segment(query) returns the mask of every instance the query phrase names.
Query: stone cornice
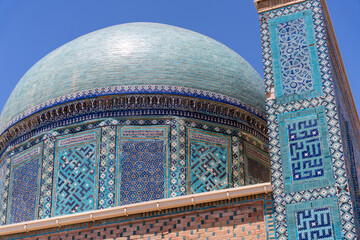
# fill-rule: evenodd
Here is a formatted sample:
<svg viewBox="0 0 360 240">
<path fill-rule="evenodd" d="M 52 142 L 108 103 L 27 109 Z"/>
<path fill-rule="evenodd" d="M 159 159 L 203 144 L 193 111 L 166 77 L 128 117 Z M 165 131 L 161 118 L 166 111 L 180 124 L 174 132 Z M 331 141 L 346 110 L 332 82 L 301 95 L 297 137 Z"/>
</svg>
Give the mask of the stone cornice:
<svg viewBox="0 0 360 240">
<path fill-rule="evenodd" d="M 269 11 L 280 8 L 294 4 L 300 3 L 308 0 L 255 0 L 254 3 L 257 9 L 258 13 L 261 13 Z"/>
</svg>

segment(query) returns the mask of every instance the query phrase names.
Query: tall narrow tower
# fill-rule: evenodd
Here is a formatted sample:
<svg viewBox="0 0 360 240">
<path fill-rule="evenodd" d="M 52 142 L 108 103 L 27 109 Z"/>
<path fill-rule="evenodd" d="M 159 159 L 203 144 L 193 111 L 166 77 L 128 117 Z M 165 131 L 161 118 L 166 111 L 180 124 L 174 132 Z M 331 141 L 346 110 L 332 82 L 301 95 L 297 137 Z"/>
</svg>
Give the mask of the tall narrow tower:
<svg viewBox="0 0 360 240">
<path fill-rule="evenodd" d="M 360 233 L 359 224 L 359 205 L 360 147 L 359 119 L 325 0 L 256 0 L 255 4 L 260 15 L 260 24 L 262 43 L 264 71 L 267 99 L 266 103 L 268 119 L 273 191 L 275 204 L 276 239 L 357 239 Z"/>
</svg>

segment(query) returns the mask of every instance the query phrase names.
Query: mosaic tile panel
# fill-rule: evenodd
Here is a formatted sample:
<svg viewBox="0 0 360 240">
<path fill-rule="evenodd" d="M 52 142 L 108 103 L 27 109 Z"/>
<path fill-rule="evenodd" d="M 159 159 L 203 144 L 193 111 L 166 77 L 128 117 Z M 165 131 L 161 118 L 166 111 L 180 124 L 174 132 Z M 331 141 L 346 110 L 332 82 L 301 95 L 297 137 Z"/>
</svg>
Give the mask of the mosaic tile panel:
<svg viewBox="0 0 360 240">
<path fill-rule="evenodd" d="M 295 123 L 287 124 L 288 139 L 290 152 L 290 158 L 292 173 L 293 181 L 297 181 L 302 180 L 324 176 L 324 169 L 322 153 L 320 141 L 319 127 L 318 125 L 316 115 L 311 119 L 302 119 Z"/>
<path fill-rule="evenodd" d="M 10 173 L 11 161 L 10 157 L 9 157 L 4 154 L 1 160 L 0 165 L 1 176 L 0 177 L 1 184 L 0 189 L 0 225 L 4 225 L 6 224 L 7 216 L 7 211 L 8 203 L 7 205 L 8 200 L 9 192 L 8 193 L 10 180 Z"/>
<path fill-rule="evenodd" d="M 108 119 L 104 121 L 94 121 L 83 124 L 78 124 L 63 128 L 58 128 L 42 134 L 24 143 L 19 147 L 15 146 L 11 154 L 17 155 L 39 143 L 43 142 L 43 162 L 41 168 L 41 183 L 38 216 L 40 219 L 55 216 L 54 208 L 57 195 L 53 186 L 58 187 L 56 175 L 57 171 L 60 150 L 70 148 L 74 146 L 80 146 L 84 143 L 94 142 L 99 135 L 99 162 L 98 175 L 97 200 L 93 203 L 100 209 L 112 206 L 115 194 L 112 188 L 117 182 L 115 178 L 116 174 L 112 174 L 112 170 L 116 172 L 116 159 L 114 166 L 110 160 L 117 157 L 117 146 L 112 137 L 118 137 L 117 131 L 113 132 L 120 126 L 128 126 L 137 125 L 136 129 L 148 128 L 151 124 L 155 127 L 167 125 L 170 144 L 168 153 L 170 157 L 168 171 L 165 182 L 165 189 L 166 197 L 183 195 L 187 193 L 187 185 L 186 168 L 187 164 L 186 143 L 186 129 L 188 124 L 196 124 L 195 128 L 207 129 L 213 132 L 217 132 L 228 136 L 229 140 L 229 157 L 231 153 L 233 163 L 232 174 L 232 184 L 243 184 L 244 177 L 234 178 L 244 174 L 244 152 L 243 141 L 256 141 L 251 136 L 243 133 L 234 127 L 230 128 L 206 122 L 198 123 L 175 117 L 171 119 L 162 118 L 140 119 Z M 123 136 L 120 138 L 129 139 L 145 134 L 142 130 L 137 132 L 131 131 L 126 132 L 127 138 Z M 145 140 L 148 138 L 156 138 L 162 135 L 160 131 L 155 131 L 146 137 L 141 139 Z M 257 139 L 260 148 L 264 148 L 265 144 Z M 71 119 L 67 124 L 75 123 Z M 5 221 L 7 214 L 5 210 Z"/>
<path fill-rule="evenodd" d="M 39 205 L 39 216 L 38 214 L 39 219 L 47 218 L 51 217 L 52 197 L 53 181 L 54 169 L 55 147 L 55 138 L 51 136 L 50 132 L 45 138 L 43 145 L 42 167 L 41 182 L 40 198 Z"/>
<path fill-rule="evenodd" d="M 126 127 L 120 128 L 119 133 L 120 137 L 119 164 L 119 188 L 118 205 L 123 205 L 164 198 L 168 183 L 166 182 L 167 176 L 167 166 L 168 158 L 167 141 L 168 129 L 163 127 L 146 127 L 144 126 L 140 128 Z"/>
<path fill-rule="evenodd" d="M 232 148 L 232 186 L 235 187 L 239 187 L 245 185 L 245 163 L 244 148 L 244 144 L 243 140 L 238 137 L 234 136 L 232 136 L 232 142 L 231 140 Z"/>
<path fill-rule="evenodd" d="M 109 125 L 101 128 L 100 161 L 99 186 L 98 209 L 102 209 L 115 206 L 115 202 L 116 176 L 116 151 L 117 125 Z M 116 124 L 116 120 L 108 120 L 106 124 Z"/>
<path fill-rule="evenodd" d="M 2 159 L 3 161 L 0 162 L 0 208 L 1 210 L 3 206 L 4 194 L 5 185 L 6 177 L 6 165 L 4 160 Z"/>
<path fill-rule="evenodd" d="M 312 25 L 311 11 L 306 10 L 300 13 L 290 14 L 285 17 L 272 19 L 269 21 L 271 41 L 271 47 L 274 61 L 273 63 L 275 83 L 275 94 L 281 103 L 292 101 L 295 99 L 305 98 L 318 95 L 322 92 L 321 87 L 318 59 L 316 55 L 314 33 Z M 286 96 L 294 94 L 293 96 Z"/>
<path fill-rule="evenodd" d="M 171 121 L 171 126 L 170 149 L 170 180 L 169 178 L 170 186 L 170 192 L 169 196 L 171 197 L 182 196 L 187 194 L 186 179 L 186 131 L 184 119 L 176 118 Z"/>
<path fill-rule="evenodd" d="M 263 141 L 243 132 L 240 129 L 227 127 L 214 124 L 208 122 L 192 121 L 185 120 L 185 128 L 193 128 L 200 129 L 213 132 L 214 133 L 220 133 L 229 136 L 231 136 L 232 140 L 231 142 L 232 146 L 232 158 L 233 163 L 231 171 L 232 171 L 232 186 L 239 186 L 247 184 L 245 176 L 246 169 L 245 158 L 246 160 L 245 151 L 245 142 L 255 146 L 256 151 L 251 151 L 252 155 L 256 158 L 269 163 L 269 156 L 267 156 L 268 146 L 267 142 L 263 142 Z M 248 149 L 246 154 L 250 154 Z"/>
<path fill-rule="evenodd" d="M 354 211 L 358 217 L 358 219 L 355 218 L 357 221 L 358 234 L 360 231 L 360 196 L 359 185 L 360 183 L 357 176 L 357 172 L 356 160 L 354 152 L 353 142 L 351 136 L 349 123 L 347 122 L 346 121 L 345 126 L 346 138 L 348 154 L 349 164 L 351 180 L 349 178 L 350 188 L 351 186 L 353 191 L 352 194 L 354 206 Z M 348 185 L 344 185 L 344 188 L 339 191 L 346 190 L 347 186 Z"/>
<path fill-rule="evenodd" d="M 285 192 L 297 191 L 314 188 L 325 187 L 335 183 L 331 166 L 331 156 L 329 148 L 328 133 L 325 115 L 325 108 L 321 106 L 319 107 L 288 113 L 278 115 L 279 125 L 280 142 L 284 172 L 285 184 Z M 304 185 L 304 180 L 307 184 Z"/>
<path fill-rule="evenodd" d="M 297 94 L 308 91 L 313 90 L 313 82 L 311 74 L 311 70 L 309 56 L 309 51 L 304 19 L 301 18 L 278 24 L 277 28 L 279 40 L 280 58 L 283 83 L 283 94 L 286 95 L 295 93 Z"/>
<path fill-rule="evenodd" d="M 266 149 L 262 149 L 257 146 L 253 146 L 252 144 L 246 144 L 246 156 L 257 160 L 258 161 L 270 167 L 270 156 L 268 152 Z"/>
<path fill-rule="evenodd" d="M 247 157 L 247 161 L 249 178 L 253 179 L 249 181 L 252 183 L 262 183 L 269 182 L 270 180 L 270 172 L 269 167 L 251 158 Z"/>
<path fill-rule="evenodd" d="M 53 215 L 56 216 L 63 215 L 92 210 L 96 208 L 97 196 L 97 163 L 98 145 L 97 138 L 99 131 L 89 133 L 81 134 L 73 136 L 72 135 L 57 139 L 56 165 L 55 176 L 56 186 L 54 186 L 54 200 Z"/>
<path fill-rule="evenodd" d="M 287 217 L 288 225 L 292 227 L 289 229 L 289 233 L 290 239 L 304 240 L 313 239 L 323 239 L 325 240 L 342 239 L 341 228 L 341 222 L 338 205 L 338 199 L 335 197 L 323 199 L 302 203 L 291 204 L 286 207 L 287 213 L 286 219 Z"/>
<path fill-rule="evenodd" d="M 329 208 L 320 208 L 318 209 L 303 210 L 296 212 L 297 229 L 298 240 L 316 239 L 333 240 L 332 225 L 331 217 Z"/>
<path fill-rule="evenodd" d="M 270 175 L 270 157 L 268 153 L 259 149 L 259 148 L 254 146 L 251 144 L 247 143 L 246 146 L 246 166 L 247 176 L 246 178 L 247 184 L 254 184 L 258 183 L 269 182 L 271 178 Z"/>
<path fill-rule="evenodd" d="M 11 183 L 10 196 L 8 224 L 16 223 L 21 222 L 33 220 L 37 218 L 37 212 L 39 195 L 39 179 L 41 167 L 40 168 L 41 160 L 41 147 L 36 147 L 25 152 L 12 158 L 13 166 L 11 179 L 12 185 Z"/>
<path fill-rule="evenodd" d="M 339 200 L 339 208 L 342 226 L 342 233 L 345 239 L 356 239 L 352 206 L 349 193 L 346 191 L 337 192 L 336 186 L 343 186 L 347 181 L 341 137 L 341 132 L 339 128 L 338 113 L 336 107 L 336 102 L 331 69 L 323 11 L 320 0 L 311 0 L 301 3 L 292 5 L 282 8 L 260 14 L 260 23 L 263 54 L 264 71 L 266 91 L 269 97 L 266 102 L 268 117 L 269 136 L 272 173 L 272 181 L 273 189 L 277 238 L 281 240 L 289 239 L 289 229 L 295 229 L 295 225 L 289 225 L 289 221 L 285 221 L 287 212 L 285 209 L 289 204 L 299 203 L 337 196 Z M 325 107 L 326 123 L 329 135 L 329 142 L 331 157 L 331 161 L 334 174 L 335 185 L 328 187 L 310 189 L 306 189 L 300 192 L 284 193 L 284 175 L 285 171 L 282 166 L 282 162 L 283 156 L 280 150 L 280 146 L 279 125 L 277 115 L 288 112 L 296 111 L 309 108 L 315 108 L 321 104 Z M 314 46 L 316 50 L 320 72 L 323 96 L 308 96 L 310 99 L 304 99 L 300 96 L 301 101 L 284 104 L 280 101 L 272 99 L 271 95 L 274 84 L 274 76 L 276 70 L 274 67 L 273 50 L 271 44 L 270 28 L 269 24 L 272 19 L 285 19 L 290 14 L 298 13 L 300 14 L 305 10 L 311 11 L 312 25 L 310 25 L 314 32 L 315 42 Z"/>
<path fill-rule="evenodd" d="M 230 159 L 230 151 L 229 147 L 231 138 L 208 132 L 191 129 L 187 132 L 189 137 L 188 144 L 188 159 L 189 192 L 190 194 L 210 191 L 228 188 L 230 181 L 229 177 L 230 175 L 230 169 L 229 165 Z"/>
</svg>

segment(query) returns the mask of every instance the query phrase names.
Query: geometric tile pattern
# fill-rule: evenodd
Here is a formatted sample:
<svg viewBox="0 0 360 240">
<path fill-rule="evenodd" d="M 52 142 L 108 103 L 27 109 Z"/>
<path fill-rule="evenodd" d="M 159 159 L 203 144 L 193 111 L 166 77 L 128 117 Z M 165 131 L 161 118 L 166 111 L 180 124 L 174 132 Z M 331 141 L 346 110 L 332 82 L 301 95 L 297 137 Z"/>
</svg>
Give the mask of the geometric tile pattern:
<svg viewBox="0 0 360 240">
<path fill-rule="evenodd" d="M 204 121 L 191 120 L 184 118 L 173 117 L 169 118 L 154 118 L 130 119 L 117 117 L 116 119 L 107 118 L 107 120 L 95 121 L 64 127 L 56 128 L 50 131 L 37 132 L 35 137 L 29 134 L 22 140 L 16 143 L 21 143 L 20 147 L 14 145 L 12 150 L 5 152 L 0 163 L 5 170 L 5 181 L 1 181 L 2 189 L 0 208 L 0 224 L 6 224 L 9 208 L 7 207 L 9 196 L 11 165 L 11 159 L 41 143 L 43 146 L 40 152 L 43 156 L 39 178 L 41 187 L 38 187 L 39 194 L 36 219 L 42 219 L 55 216 L 56 203 L 59 199 L 59 195 L 54 194 L 59 190 L 59 166 L 64 158 L 60 158 L 66 150 L 74 151 L 84 158 L 81 146 L 87 147 L 94 143 L 98 148 L 93 152 L 99 152 L 96 158 L 100 162 L 96 163 L 97 192 L 95 193 L 94 208 L 101 209 L 115 206 L 118 199 L 117 177 L 118 165 L 118 149 L 121 145 L 117 144 L 117 138 L 125 140 L 132 140 L 133 136 L 129 137 L 119 136 L 117 129 L 133 127 L 139 129 L 155 127 L 159 129 L 164 127 L 168 128 L 166 136 L 159 137 L 159 131 L 154 131 L 152 137 L 143 137 L 142 140 L 167 139 L 166 148 L 166 158 L 169 162 L 166 168 L 169 172 L 164 172 L 164 197 L 182 196 L 188 194 L 187 161 L 187 129 L 201 129 L 209 135 L 216 134 L 229 140 L 226 144 L 228 148 L 227 153 L 228 159 L 233 162 L 228 178 L 229 186 L 241 186 L 245 184 L 245 152 L 244 143 L 250 143 L 265 152 L 268 146 L 263 139 L 259 139 L 239 128 L 223 125 L 219 125 Z M 58 126 L 68 125 L 76 123 L 73 118 L 62 123 Z M 76 163 L 75 157 L 68 162 Z M 135 135 L 132 131 L 126 136 Z M 26 141 L 27 137 L 33 137 Z M 76 159 L 82 159 L 78 155 Z M 66 179 L 70 180 L 73 176 Z"/>
<path fill-rule="evenodd" d="M 54 211 L 53 215 L 56 216 L 92 210 L 96 208 L 97 193 L 96 189 L 97 173 L 97 151 L 98 145 L 96 138 L 98 131 L 89 133 L 62 138 L 57 141 L 58 148 L 56 155 L 56 173 L 55 177 L 56 185 L 54 188 L 55 197 L 54 202 Z M 87 142 L 90 138 L 93 141 Z M 64 146 L 61 149 L 60 146 Z"/>
<path fill-rule="evenodd" d="M 168 164 L 168 128 L 163 126 L 140 126 L 138 127 L 119 127 L 119 134 L 120 138 L 118 172 L 119 180 L 118 189 L 118 206 L 135 203 L 165 198 L 165 191 L 168 187 L 168 172 L 166 171 Z"/>
<path fill-rule="evenodd" d="M 161 140 L 125 140 L 121 141 L 121 156 L 120 193 L 119 206 L 135 203 L 164 198 L 165 184 L 164 164 L 166 161 L 166 140 Z"/>
<path fill-rule="evenodd" d="M 231 136 L 232 154 L 232 159 L 233 163 L 231 171 L 232 175 L 229 179 L 233 182 L 229 185 L 234 187 L 238 186 L 242 186 L 248 184 L 245 180 L 245 170 L 246 166 L 245 162 L 246 158 L 245 153 L 245 144 L 253 146 L 261 150 L 261 153 L 254 153 L 257 159 L 261 159 L 265 161 L 269 162 L 268 149 L 268 143 L 260 140 L 250 135 L 244 134 L 240 129 L 234 128 L 228 128 L 224 126 L 214 125 L 208 122 L 202 122 L 185 120 L 181 120 L 178 122 L 184 122 L 185 124 L 184 128 L 189 129 L 199 129 L 206 130 L 207 133 L 214 134 L 219 133 L 226 136 Z M 248 146 L 246 150 L 247 151 L 246 155 L 250 154 Z M 184 137 L 186 134 L 182 133 Z M 190 136 L 188 132 L 187 134 L 188 136 Z M 186 151 L 183 152 L 186 153 Z"/>
<path fill-rule="evenodd" d="M 314 239 L 333 240 L 332 225 L 330 210 L 329 208 L 320 208 L 318 209 L 311 209 L 303 210 L 296 212 L 297 224 L 297 229 L 298 239 L 301 240 Z"/>
<path fill-rule="evenodd" d="M 55 148 L 56 143 L 55 142 L 55 138 L 50 133 L 45 135 L 45 139 L 43 143 L 43 155 L 41 180 L 41 184 L 39 206 L 39 214 L 37 218 L 42 219 L 51 217 L 52 201 L 53 180 L 54 170 Z"/>
<path fill-rule="evenodd" d="M 36 219 L 39 184 L 40 166 L 41 158 L 38 156 L 35 158 L 21 162 L 19 165 L 13 167 L 12 180 L 11 194 L 10 199 L 10 210 L 9 215 L 8 224 L 16 223 L 20 222 L 29 221 Z"/>
<path fill-rule="evenodd" d="M 280 55 L 281 69 L 283 84 L 283 94 L 286 95 L 295 93 L 297 94 L 308 91 L 313 89 L 311 70 L 309 55 L 308 43 L 306 33 L 304 19 L 301 18 L 278 24 L 277 28 L 278 32 Z"/>
<path fill-rule="evenodd" d="M 8 221 L 8 217 L 10 210 L 9 204 L 9 200 L 11 193 L 10 189 L 12 185 L 13 180 L 11 180 L 11 174 L 13 174 L 12 166 L 11 165 L 16 162 L 15 165 L 19 165 L 38 156 L 38 154 L 41 154 L 41 143 L 43 140 L 43 136 L 41 135 L 29 141 L 24 141 L 19 147 L 11 146 L 7 149 L 10 149 L 3 154 L 0 164 L 4 170 L 5 175 L 3 177 L 4 181 L 2 183 L 2 189 L 0 207 L 0 225 L 5 225 Z M 34 218 L 32 219 L 37 219 L 37 214 L 38 213 L 34 212 Z M 38 185 L 35 186 L 39 189 Z M 38 195 L 36 195 L 36 196 L 38 200 Z M 24 183 L 28 184 L 27 182 Z"/>
<path fill-rule="evenodd" d="M 311 11 L 306 10 L 299 13 L 295 13 L 279 18 L 270 19 L 271 48 L 274 60 L 273 67 L 277 71 L 274 71 L 275 85 L 275 93 L 277 98 L 277 102 L 282 103 L 320 95 L 322 91 L 318 60 L 316 54 L 314 33 L 311 16 Z"/>
<path fill-rule="evenodd" d="M 228 153 L 226 147 L 216 146 L 212 146 L 208 144 L 200 143 L 196 143 L 192 142 L 191 144 L 190 163 L 191 167 L 190 184 L 190 194 L 223 189 L 228 187 L 227 158 Z"/>
<path fill-rule="evenodd" d="M 189 170 L 189 193 L 191 194 L 205 192 L 227 188 L 229 185 L 229 169 L 230 153 L 229 149 L 230 139 L 220 135 L 210 134 L 203 131 L 189 130 Z"/>
<path fill-rule="evenodd" d="M 347 151 L 347 155 L 348 153 L 347 159 L 349 159 L 347 168 L 350 168 L 349 175 L 352 177 L 349 180 L 350 187 L 352 188 L 352 192 L 351 192 L 353 200 L 354 206 L 354 210 L 358 218 L 354 217 L 357 222 L 358 234 L 360 230 L 360 195 L 359 186 L 360 182 L 358 179 L 357 173 L 357 169 L 358 169 L 356 165 L 357 162 L 355 158 L 354 147 L 351 134 L 349 122 L 342 119 L 345 123 L 345 127 L 344 131 L 346 132 L 344 138 L 347 138 L 343 141 L 347 143 L 345 148 Z M 339 188 L 341 192 L 342 190 L 348 191 L 348 188 L 346 184 L 342 187 L 338 186 L 338 190 Z"/>
<path fill-rule="evenodd" d="M 6 175 L 6 168 L 5 161 L 1 161 L 0 164 L 0 209 L 2 209 L 3 202 L 3 198 L 4 192 L 3 192 Z"/>
<path fill-rule="evenodd" d="M 232 136 L 232 142 L 231 140 L 232 148 L 232 182 L 231 186 L 235 187 L 239 187 L 245 185 L 245 163 L 244 148 L 244 144 L 243 140 L 236 136 Z"/>
<path fill-rule="evenodd" d="M 319 85 L 322 89 L 315 95 L 298 94 L 299 98 L 294 97 L 283 102 L 276 99 L 268 98 L 266 102 L 266 106 L 268 117 L 269 148 L 270 152 L 275 214 L 276 232 L 277 238 L 281 240 L 289 239 L 289 230 L 295 229 L 295 225 L 290 226 L 288 220 L 285 220 L 287 215 L 286 207 L 290 204 L 307 202 L 336 196 L 338 204 L 340 222 L 339 227 L 345 239 L 356 239 L 356 235 L 354 223 L 354 215 L 349 193 L 345 191 L 337 193 L 336 186 L 342 186 L 347 183 L 347 179 L 341 134 L 337 106 L 333 84 L 331 66 L 327 41 L 326 26 L 322 6 L 320 0 L 311 0 L 266 12 L 260 14 L 260 26 L 263 54 L 263 62 L 266 92 L 270 97 L 275 83 L 274 76 L 279 73 L 274 71 L 274 66 L 275 62 L 271 38 L 270 33 L 270 22 L 294 20 L 287 17 L 291 14 L 303 14 L 307 12 L 311 22 L 304 24 L 310 26 L 314 34 L 314 45 L 309 47 L 314 49 L 314 57 L 318 58 L 319 72 L 321 77 Z M 315 108 L 321 105 L 324 107 L 324 117 L 319 117 L 324 120 L 324 125 L 328 132 L 328 144 L 330 164 L 324 163 L 324 166 L 329 165 L 333 174 L 333 184 L 316 188 L 308 189 L 304 187 L 300 192 L 288 192 L 284 191 L 286 186 L 285 182 L 290 180 L 285 178 L 286 170 L 283 168 L 284 164 L 283 160 L 284 156 L 280 146 L 283 141 L 279 133 L 279 120 L 277 116 L 284 113 L 294 112 L 310 108 Z M 312 75 L 313 79 L 316 83 L 316 75 Z M 325 207 L 320 205 L 318 208 Z M 304 16 L 305 22 L 308 22 Z M 320 135 L 322 137 L 321 128 Z M 311 65 L 313 64 L 310 58 Z"/>
<path fill-rule="evenodd" d="M 289 235 L 290 239 L 306 240 L 309 239 L 326 239 L 324 240 L 342 239 L 341 226 L 341 221 L 339 212 L 338 201 L 337 197 L 332 197 L 330 198 L 325 198 L 313 201 L 306 202 L 300 203 L 290 204 L 286 206 L 286 210 L 287 214 L 286 218 L 289 225 Z"/>
<path fill-rule="evenodd" d="M 263 151 L 257 147 L 256 147 L 251 144 L 246 144 L 246 148 L 247 170 L 247 184 L 253 184 L 267 182 L 271 181 L 270 174 L 271 174 L 270 169 L 270 158 L 268 152 L 264 151 Z"/>
<path fill-rule="evenodd" d="M 170 177 L 169 181 L 170 183 L 169 190 L 169 197 L 173 197 L 186 195 L 186 151 L 186 132 L 183 119 L 172 119 L 170 127 L 171 127 L 170 146 L 170 160 L 169 173 Z"/>
<path fill-rule="evenodd" d="M 311 178 L 315 178 L 324 176 L 324 170 L 320 139 L 319 128 L 316 116 L 312 116 L 310 119 L 306 119 L 302 118 L 290 124 L 287 124 L 288 138 L 290 154 L 290 158 L 292 173 L 292 177 L 293 181 L 298 181 L 305 180 Z"/>
<path fill-rule="evenodd" d="M 7 206 L 8 194 L 9 186 L 10 172 L 11 162 L 10 157 L 8 157 L 4 154 L 5 156 L 1 159 L 0 160 L 0 188 L 0 226 L 6 224 L 7 214 Z"/>
<path fill-rule="evenodd" d="M 98 205 L 98 209 L 102 209 L 116 206 L 115 205 L 116 171 L 116 149 L 117 127 L 115 124 L 118 122 L 115 120 L 107 120 L 106 124 L 110 126 L 105 126 L 101 128 L 100 160 L 99 177 L 99 190 Z"/>
<path fill-rule="evenodd" d="M 248 172 L 249 176 L 248 177 L 252 179 L 255 183 L 260 183 L 269 182 L 270 180 L 270 174 L 269 167 L 252 158 L 248 157 L 247 158 Z M 249 180 L 249 184 L 253 181 L 251 180 Z"/>
</svg>

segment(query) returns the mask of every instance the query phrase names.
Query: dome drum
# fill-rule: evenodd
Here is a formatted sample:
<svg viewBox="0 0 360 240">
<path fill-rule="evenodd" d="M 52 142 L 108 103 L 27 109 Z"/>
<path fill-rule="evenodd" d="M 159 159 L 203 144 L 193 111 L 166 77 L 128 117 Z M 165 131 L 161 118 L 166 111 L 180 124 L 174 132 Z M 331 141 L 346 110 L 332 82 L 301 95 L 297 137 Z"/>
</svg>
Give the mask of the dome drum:
<svg viewBox="0 0 360 240">
<path fill-rule="evenodd" d="M 270 165 L 266 142 L 237 127 L 186 117 L 157 115 L 137 116 L 132 115 L 112 118 L 99 118 L 72 124 L 71 118 L 62 121 L 66 123 L 61 127 L 52 127 L 14 145 L 2 155 L 1 170 L 5 170 L 1 176 L 4 188 L 11 186 L 4 197 L 8 203 L 6 224 L 8 224 L 117 206 L 158 199 L 223 189 L 250 184 L 266 182 L 270 181 Z M 81 203 L 76 199 L 87 199 Z M 25 203 L 27 212 L 22 210 Z M 33 182 L 31 186 L 26 182 Z"/>
</svg>

